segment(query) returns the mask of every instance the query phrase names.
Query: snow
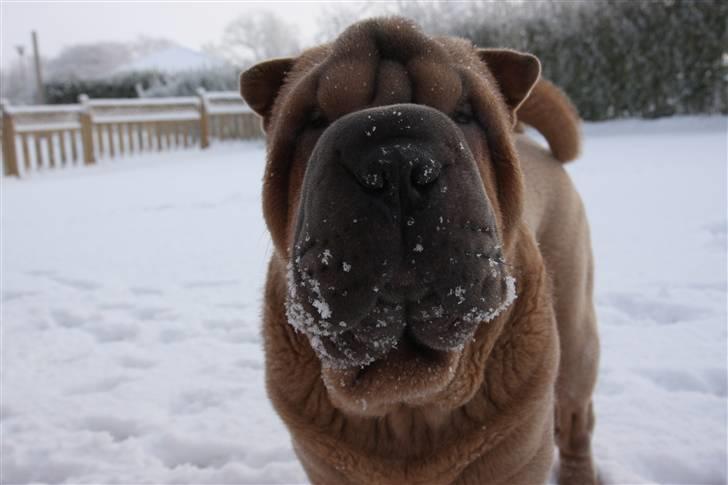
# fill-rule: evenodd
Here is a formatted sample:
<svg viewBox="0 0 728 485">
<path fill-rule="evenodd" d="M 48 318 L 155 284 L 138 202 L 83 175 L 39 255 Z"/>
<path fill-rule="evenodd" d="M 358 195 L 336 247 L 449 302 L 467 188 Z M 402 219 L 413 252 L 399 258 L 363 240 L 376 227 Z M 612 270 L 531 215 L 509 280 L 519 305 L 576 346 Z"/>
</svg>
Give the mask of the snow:
<svg viewBox="0 0 728 485">
<path fill-rule="evenodd" d="M 205 97 L 210 100 L 217 101 L 229 101 L 242 102 L 242 99 L 240 93 L 236 91 L 209 91 L 205 93 Z"/>
<path fill-rule="evenodd" d="M 31 114 L 76 114 L 81 111 L 81 105 L 77 104 L 60 104 L 56 105 L 38 105 L 34 106 L 30 105 L 18 106 L 6 105 L 5 109 L 8 113 L 16 115 Z"/>
<path fill-rule="evenodd" d="M 133 123 L 171 121 L 196 121 L 200 119 L 200 113 L 196 110 L 178 110 L 173 112 L 137 113 L 126 115 L 122 114 L 100 115 L 94 114 L 92 117 L 94 122 L 99 124 L 110 123 Z"/>
<path fill-rule="evenodd" d="M 16 133 L 33 133 L 49 131 L 54 131 L 77 130 L 81 128 L 80 122 L 69 122 L 36 123 L 19 123 L 16 128 Z"/>
<path fill-rule="evenodd" d="M 241 114 L 252 113 L 252 110 L 246 105 L 241 103 L 238 105 L 234 105 L 210 106 L 208 109 L 208 113 L 212 115 L 218 115 Z"/>
<path fill-rule="evenodd" d="M 262 142 L 219 143 L 208 149 L 145 155 L 32 175 L 24 180 L 2 179 L 2 390 L 0 412 L 3 483 L 301 483 L 307 480 L 292 450 L 287 432 L 265 397 L 260 322 L 263 278 L 272 248 L 260 211 L 260 189 L 265 151 Z M 602 346 L 602 360 L 595 404 L 597 420 L 594 449 L 603 483 L 726 483 L 726 117 L 613 122 L 587 125 L 584 158 L 567 166 L 584 199 L 590 220 L 596 261 L 596 299 Z"/>
<path fill-rule="evenodd" d="M 152 106 L 183 106 L 189 108 L 198 108 L 200 99 L 198 97 L 184 96 L 178 97 L 150 98 L 133 98 L 125 99 L 121 98 L 107 99 L 90 99 L 87 104 L 94 108 L 109 108 L 118 107 L 139 106 L 143 107 Z"/>
<path fill-rule="evenodd" d="M 225 61 L 214 56 L 193 50 L 179 45 L 175 45 L 158 50 L 134 60 L 117 68 L 112 72 L 115 74 L 138 71 L 144 71 L 153 70 L 170 73 L 207 69 L 219 67 L 226 65 Z"/>
<path fill-rule="evenodd" d="M 486 312 L 474 307 L 464 315 L 463 320 L 467 322 L 479 321 L 482 322 L 487 322 L 491 321 L 513 304 L 517 297 L 516 280 L 511 276 L 505 276 L 506 288 L 506 294 L 502 302 L 495 308 L 491 308 Z"/>
</svg>

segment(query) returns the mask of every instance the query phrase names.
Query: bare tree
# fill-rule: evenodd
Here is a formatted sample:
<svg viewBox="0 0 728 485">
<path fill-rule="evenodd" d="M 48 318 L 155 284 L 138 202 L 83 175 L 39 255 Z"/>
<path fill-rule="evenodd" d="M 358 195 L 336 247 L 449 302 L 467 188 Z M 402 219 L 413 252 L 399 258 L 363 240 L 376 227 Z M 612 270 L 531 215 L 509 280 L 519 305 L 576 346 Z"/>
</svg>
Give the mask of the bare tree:
<svg viewBox="0 0 728 485">
<path fill-rule="evenodd" d="M 208 46 L 206 50 L 213 50 L 238 65 L 243 66 L 248 65 L 260 60 L 297 54 L 301 50 L 295 26 L 286 23 L 272 12 L 264 11 L 259 11 L 254 13 L 241 16 L 230 22 L 224 30 L 221 46 Z"/>
<path fill-rule="evenodd" d="M 318 19 L 318 30 L 316 37 L 316 42 L 328 42 L 333 40 L 350 25 L 358 21 L 375 16 L 388 15 L 396 12 L 390 4 L 370 3 L 339 3 L 324 7 Z"/>
<path fill-rule="evenodd" d="M 72 45 L 63 49 L 58 55 L 46 63 L 45 68 L 49 80 L 90 79 L 101 77 L 111 72 L 114 68 L 131 60 L 132 56 L 130 47 L 126 44 L 118 42 L 100 42 L 94 43 Z"/>
<path fill-rule="evenodd" d="M 55 57 L 47 62 L 45 66 L 49 80 L 61 81 L 72 79 L 93 79 L 107 76 L 120 66 L 149 53 L 174 45 L 171 41 L 164 39 L 142 37 L 132 43 L 110 42 L 99 42 L 73 45 L 64 49 Z"/>
<path fill-rule="evenodd" d="M 149 37 L 143 35 L 138 37 L 136 41 L 129 45 L 132 57 L 135 58 L 141 57 L 164 49 L 176 46 L 177 44 L 169 39 Z"/>
<path fill-rule="evenodd" d="M 25 59 L 23 52 L 22 46 L 18 46 L 19 54 L 18 59 L 13 62 L 7 68 L 3 68 L 0 72 L 0 98 L 9 100 L 12 104 L 32 104 L 34 92 L 34 85 L 31 81 L 32 77 L 30 70 L 29 59 Z"/>
</svg>

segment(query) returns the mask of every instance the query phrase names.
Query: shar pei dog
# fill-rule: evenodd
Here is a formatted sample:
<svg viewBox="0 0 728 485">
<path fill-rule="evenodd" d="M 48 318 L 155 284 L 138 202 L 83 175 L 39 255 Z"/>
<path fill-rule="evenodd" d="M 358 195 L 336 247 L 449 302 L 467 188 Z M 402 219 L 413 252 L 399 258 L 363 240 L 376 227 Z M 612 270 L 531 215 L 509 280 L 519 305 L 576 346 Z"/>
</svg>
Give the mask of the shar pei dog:
<svg viewBox="0 0 728 485">
<path fill-rule="evenodd" d="M 275 59 L 255 65 L 241 75 L 241 95 L 261 118 L 268 148 L 262 195 L 264 216 L 274 244 L 265 286 L 263 326 L 267 393 L 292 436 L 293 447 L 311 481 L 318 484 L 496 484 L 541 484 L 549 479 L 557 445 L 559 483 L 596 483 L 590 443 L 594 423 L 592 399 L 598 360 L 598 344 L 592 296 L 592 255 L 584 207 L 561 163 L 576 157 L 579 149 L 579 118 L 567 99 L 555 86 L 540 78 L 540 61 L 532 55 L 504 49 L 481 49 L 460 38 L 429 37 L 408 20 L 394 17 L 367 20 L 350 26 L 333 42 L 306 50 L 299 57 Z M 548 140 L 549 151 L 523 134 L 522 124 L 532 125 Z"/>
</svg>

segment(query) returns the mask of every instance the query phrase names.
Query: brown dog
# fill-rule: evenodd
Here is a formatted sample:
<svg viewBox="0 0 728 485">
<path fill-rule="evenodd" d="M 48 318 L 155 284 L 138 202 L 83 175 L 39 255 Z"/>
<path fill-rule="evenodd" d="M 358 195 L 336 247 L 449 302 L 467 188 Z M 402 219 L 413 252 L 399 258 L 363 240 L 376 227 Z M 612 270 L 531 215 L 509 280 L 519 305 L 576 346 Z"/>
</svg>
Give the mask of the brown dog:
<svg viewBox="0 0 728 485">
<path fill-rule="evenodd" d="M 596 377 L 598 346 L 592 298 L 592 261 L 588 229 L 582 204 L 560 162 L 575 158 L 579 146 L 578 117 L 562 93 L 540 78 L 540 64 L 534 56 L 507 50 L 479 50 L 460 38 L 429 38 L 405 19 L 392 18 L 364 21 L 347 29 L 335 42 L 305 51 L 299 58 L 270 60 L 247 70 L 241 77 L 241 95 L 262 118 L 268 140 L 268 157 L 263 190 L 263 210 L 274 244 L 265 291 L 264 328 L 268 395 L 292 434 L 294 447 L 312 482 L 332 484 L 360 483 L 542 483 L 547 479 L 553 458 L 554 436 L 560 450 L 560 482 L 586 484 L 596 482 L 589 443 L 593 424 L 591 397 Z M 550 144 L 552 155 L 514 130 L 516 118 L 541 130 Z"/>
</svg>

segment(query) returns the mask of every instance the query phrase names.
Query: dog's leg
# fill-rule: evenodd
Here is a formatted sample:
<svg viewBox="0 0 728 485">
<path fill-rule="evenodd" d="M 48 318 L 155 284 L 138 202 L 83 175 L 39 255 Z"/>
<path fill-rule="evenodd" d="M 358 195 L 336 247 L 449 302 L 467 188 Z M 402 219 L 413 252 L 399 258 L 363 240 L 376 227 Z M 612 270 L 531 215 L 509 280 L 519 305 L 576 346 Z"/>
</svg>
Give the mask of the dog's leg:
<svg viewBox="0 0 728 485">
<path fill-rule="evenodd" d="M 591 437 L 594 426 L 592 395 L 595 386 L 599 359 L 599 345 L 593 300 L 593 266 L 589 230 L 580 203 L 579 209 L 572 220 L 568 238 L 561 237 L 558 246 L 549 246 L 557 250 L 544 256 L 551 268 L 555 312 L 557 320 L 561 352 L 559 373 L 556 386 L 555 431 L 556 440 L 560 453 L 559 484 L 564 485 L 578 484 L 584 485 L 597 483 L 591 448 Z"/>
<path fill-rule="evenodd" d="M 596 484 L 596 475 L 591 450 L 591 433 L 594 422 L 591 400 L 585 408 L 579 408 L 557 403 L 556 408 L 556 437 L 560 452 L 560 459 L 558 475 L 559 485 Z"/>
<path fill-rule="evenodd" d="M 560 454 L 559 484 L 564 485 L 578 484 L 585 485 L 597 482 L 591 449 L 591 437 L 594 426 L 594 418 L 592 395 L 596 381 L 598 366 L 599 347 L 595 313 L 592 300 L 592 266 L 590 248 L 587 246 L 588 256 L 587 271 L 577 279 L 587 279 L 568 289 L 571 295 L 557 294 L 556 310 L 561 348 L 560 368 L 556 388 L 556 398 L 555 435 Z M 573 294 L 579 291 L 584 291 L 581 295 Z"/>
</svg>

